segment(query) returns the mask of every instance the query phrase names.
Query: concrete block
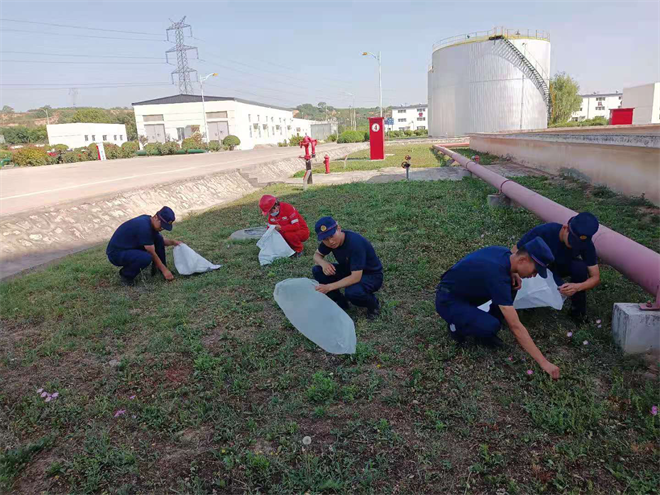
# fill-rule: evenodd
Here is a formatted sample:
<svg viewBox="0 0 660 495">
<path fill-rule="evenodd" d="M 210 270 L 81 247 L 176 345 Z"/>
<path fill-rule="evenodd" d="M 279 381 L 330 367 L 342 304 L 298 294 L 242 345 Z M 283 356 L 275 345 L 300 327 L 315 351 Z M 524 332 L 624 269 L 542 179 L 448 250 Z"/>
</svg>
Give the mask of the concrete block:
<svg viewBox="0 0 660 495">
<path fill-rule="evenodd" d="M 653 311 L 641 310 L 638 304 L 634 303 L 615 303 L 613 308 L 612 327 L 613 337 L 616 342 L 626 354 L 634 354 L 652 352 L 660 350 L 660 311 Z"/>
<path fill-rule="evenodd" d="M 488 206 L 493 207 L 511 207 L 511 200 L 503 194 L 492 194 L 487 197 Z"/>
</svg>

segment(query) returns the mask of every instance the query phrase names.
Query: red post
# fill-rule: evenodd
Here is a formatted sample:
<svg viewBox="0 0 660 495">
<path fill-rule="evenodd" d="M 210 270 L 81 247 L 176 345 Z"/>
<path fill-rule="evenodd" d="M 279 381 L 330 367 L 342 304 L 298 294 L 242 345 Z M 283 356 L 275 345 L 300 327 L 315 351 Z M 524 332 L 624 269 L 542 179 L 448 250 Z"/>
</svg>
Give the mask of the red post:
<svg viewBox="0 0 660 495">
<path fill-rule="evenodd" d="M 324 158 L 325 169 L 325 173 L 328 174 L 330 173 L 330 159 L 329 155 L 326 154 Z"/>
<path fill-rule="evenodd" d="M 383 160 L 385 156 L 384 149 L 384 117 L 375 117 L 369 118 L 370 134 L 370 160 Z"/>
</svg>

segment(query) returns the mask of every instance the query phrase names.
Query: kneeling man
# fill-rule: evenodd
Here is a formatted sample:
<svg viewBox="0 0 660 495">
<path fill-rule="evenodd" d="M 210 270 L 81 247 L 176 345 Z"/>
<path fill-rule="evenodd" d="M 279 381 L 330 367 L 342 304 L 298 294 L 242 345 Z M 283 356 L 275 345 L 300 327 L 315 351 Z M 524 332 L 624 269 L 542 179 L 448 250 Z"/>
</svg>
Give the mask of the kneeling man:
<svg viewBox="0 0 660 495">
<path fill-rule="evenodd" d="M 547 278 L 547 266 L 554 258 L 546 243 L 540 238 L 535 238 L 517 250 L 517 254 L 512 254 L 506 247 L 496 246 L 487 247 L 467 255 L 441 276 L 441 281 L 436 289 L 436 311 L 448 323 L 450 335 L 456 341 L 463 342 L 467 336 L 473 336 L 481 343 L 490 347 L 498 347 L 504 343 L 496 336 L 504 319 L 519 343 L 528 354 L 554 379 L 559 378 L 559 368 L 548 361 L 534 343 L 527 330 L 521 322 L 513 305 L 515 295 L 512 286 L 512 280 L 516 275 L 522 278 L 531 278 L 538 273 L 542 278 Z M 477 307 L 492 299 L 489 313 L 482 311 Z"/>
<path fill-rule="evenodd" d="M 127 221 L 120 225 L 113 235 L 107 247 L 106 252 L 109 260 L 113 265 L 121 267 L 119 274 L 123 283 L 127 285 L 132 285 L 136 276 L 144 269 L 152 263 L 152 275 L 155 274 L 156 269 L 160 270 L 166 280 L 173 280 L 174 277 L 166 265 L 165 246 L 178 246 L 179 241 L 168 239 L 164 239 L 160 233 L 164 229 L 171 232 L 175 216 L 171 208 L 165 206 L 153 216 L 142 215 Z"/>
</svg>

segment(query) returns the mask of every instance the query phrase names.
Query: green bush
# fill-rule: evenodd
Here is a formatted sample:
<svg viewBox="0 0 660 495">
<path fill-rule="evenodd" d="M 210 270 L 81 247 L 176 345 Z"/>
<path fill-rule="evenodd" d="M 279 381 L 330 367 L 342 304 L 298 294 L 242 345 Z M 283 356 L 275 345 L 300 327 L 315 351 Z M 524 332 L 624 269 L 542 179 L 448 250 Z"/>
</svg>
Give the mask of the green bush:
<svg viewBox="0 0 660 495">
<path fill-rule="evenodd" d="M 93 156 L 89 148 L 90 147 L 80 147 L 74 149 L 73 152 L 75 152 L 83 156 L 84 159 L 79 161 L 97 160 L 96 159 L 98 158 L 96 152 L 96 147 Z"/>
<path fill-rule="evenodd" d="M 299 146 L 300 143 L 303 139 L 303 137 L 297 134 L 297 135 L 291 137 L 289 141 L 289 146 Z"/>
<path fill-rule="evenodd" d="M 89 160 L 98 160 L 98 147 L 95 143 L 91 143 L 91 144 L 87 146 Z"/>
<path fill-rule="evenodd" d="M 220 151 L 221 147 L 221 145 L 220 141 L 216 140 L 213 140 L 208 143 L 208 149 L 211 151 Z"/>
<path fill-rule="evenodd" d="M 222 144 L 227 147 L 232 151 L 235 147 L 240 145 L 240 140 L 237 136 L 233 135 L 228 135 L 223 139 Z"/>
<path fill-rule="evenodd" d="M 0 160 L 8 158 L 12 158 L 13 153 L 10 151 L 0 150 Z"/>
<path fill-rule="evenodd" d="M 401 132 L 397 130 L 391 130 L 393 131 L 389 131 L 388 135 L 392 138 L 400 138 L 401 136 Z"/>
<path fill-rule="evenodd" d="M 121 149 L 118 145 L 107 142 L 103 142 L 105 153 L 107 159 L 117 159 L 122 157 Z"/>
<path fill-rule="evenodd" d="M 138 142 L 134 141 L 127 141 L 121 145 L 122 157 L 127 158 L 134 156 L 137 151 L 139 150 L 139 146 Z"/>
<path fill-rule="evenodd" d="M 339 143 L 350 143 L 363 142 L 368 140 L 368 132 L 360 131 L 347 130 L 347 131 L 342 132 L 337 141 Z"/>
<path fill-rule="evenodd" d="M 71 152 L 66 152 L 61 155 L 63 163 L 73 163 L 85 161 L 88 161 L 88 153 L 83 153 L 79 151 L 69 151 Z"/>
<path fill-rule="evenodd" d="M 413 133 L 417 136 L 427 136 L 428 134 L 428 130 L 426 129 L 416 129 Z"/>
<path fill-rule="evenodd" d="M 405 129 L 403 132 L 406 137 L 410 137 L 414 134 L 412 130 Z"/>
<path fill-rule="evenodd" d="M 203 149 L 202 144 L 201 136 L 195 134 L 195 136 L 187 138 L 183 140 L 181 145 L 181 149 L 185 150 L 194 149 Z"/>
<path fill-rule="evenodd" d="M 31 147 L 26 147 L 18 150 L 13 153 L 12 162 L 18 166 L 43 166 L 52 163 L 51 158 L 45 150 L 46 149 Z"/>
<path fill-rule="evenodd" d="M 178 143 L 174 141 L 169 141 L 161 145 L 160 151 L 162 155 L 170 155 L 174 154 L 181 149 Z"/>
<path fill-rule="evenodd" d="M 65 152 L 66 151 L 69 149 L 68 145 L 62 144 L 57 144 L 49 148 L 52 150 Z"/>
<path fill-rule="evenodd" d="M 144 150 L 146 153 L 146 155 L 150 156 L 161 155 L 161 144 L 159 143 L 150 143 L 146 145 L 145 144 Z"/>
<path fill-rule="evenodd" d="M 282 142 L 278 142 L 278 147 L 287 147 L 288 145 L 287 141 L 285 140 Z"/>
<path fill-rule="evenodd" d="M 337 135 L 335 134 L 331 134 L 325 139 L 329 142 L 336 142 L 337 140 Z"/>
</svg>

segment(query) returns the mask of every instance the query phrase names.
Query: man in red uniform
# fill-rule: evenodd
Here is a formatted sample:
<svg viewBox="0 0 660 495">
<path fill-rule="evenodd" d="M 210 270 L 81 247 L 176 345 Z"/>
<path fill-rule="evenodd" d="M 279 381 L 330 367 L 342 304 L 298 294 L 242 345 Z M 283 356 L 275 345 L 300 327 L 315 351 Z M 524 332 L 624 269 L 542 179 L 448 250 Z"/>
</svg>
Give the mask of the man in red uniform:
<svg viewBox="0 0 660 495">
<path fill-rule="evenodd" d="M 268 219 L 268 223 L 275 226 L 276 230 L 280 233 L 290 246 L 295 252 L 295 257 L 301 256 L 304 247 L 303 244 L 309 238 L 310 234 L 308 227 L 304 219 L 292 205 L 284 202 L 280 202 L 277 198 L 271 195 L 265 195 L 260 199 L 259 206 L 262 212 Z"/>
</svg>

